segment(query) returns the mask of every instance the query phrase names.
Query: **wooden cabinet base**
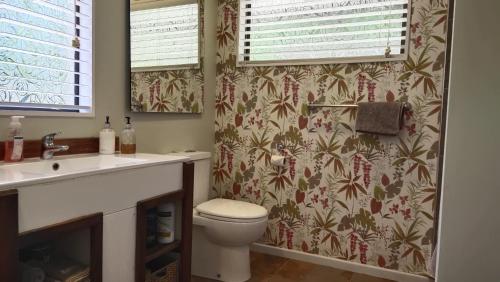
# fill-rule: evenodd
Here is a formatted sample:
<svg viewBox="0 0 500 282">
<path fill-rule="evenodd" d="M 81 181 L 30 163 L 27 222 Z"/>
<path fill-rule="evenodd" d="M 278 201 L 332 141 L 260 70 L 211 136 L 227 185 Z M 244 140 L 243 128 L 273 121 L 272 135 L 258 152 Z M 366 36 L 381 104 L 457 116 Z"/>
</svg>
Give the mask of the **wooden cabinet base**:
<svg viewBox="0 0 500 282">
<path fill-rule="evenodd" d="M 18 194 L 16 190 L 11 190 L 9 191 L 0 192 L 0 281 L 18 281 L 18 249 L 17 245 L 18 233 Z"/>
<path fill-rule="evenodd" d="M 123 227 L 127 230 L 135 230 L 135 258 L 133 254 L 133 236 L 123 245 L 131 249 L 128 263 L 135 261 L 135 266 L 129 264 L 128 270 L 135 271 L 135 276 L 131 273 L 127 277 L 138 282 L 144 282 L 146 278 L 146 264 L 174 251 L 181 255 L 176 259 L 179 266 L 178 281 L 187 282 L 191 280 L 192 214 L 193 200 L 194 163 L 190 162 L 182 165 L 182 190 L 179 186 L 176 191 L 138 202 L 134 219 L 134 210 L 128 211 L 122 217 L 120 213 L 110 214 L 106 213 L 108 220 L 107 224 L 117 221 L 116 225 L 109 225 L 105 234 L 103 228 L 104 220 L 103 213 L 98 213 L 47 226 L 37 229 L 26 228 L 27 232 L 19 233 L 19 199 L 18 190 L 0 191 L 0 282 L 15 282 L 20 281 L 19 272 L 20 272 L 19 253 L 21 249 L 29 247 L 46 242 L 59 242 L 73 234 L 82 231 L 88 232 L 89 236 L 89 246 L 82 247 L 89 256 L 84 259 L 90 266 L 90 277 L 92 282 L 103 282 L 103 236 L 109 235 L 109 230 L 119 229 Z M 173 243 L 146 249 L 147 210 L 172 201 L 179 203 L 178 209 L 182 215 L 182 219 L 176 223 L 176 229 L 180 231 L 180 236 Z M 109 249 L 120 246 L 118 243 L 106 245 L 109 255 Z M 169 175 L 179 176 L 179 172 L 173 174 L 172 170 Z M 180 163 L 175 169 L 180 172 Z M 176 181 L 180 187 L 180 176 Z M 125 221 L 125 226 L 121 225 L 121 221 Z M 112 236 L 107 236 L 108 240 L 112 240 Z M 32 211 L 31 216 L 38 215 Z M 106 262 L 110 261 L 108 256 Z"/>
</svg>

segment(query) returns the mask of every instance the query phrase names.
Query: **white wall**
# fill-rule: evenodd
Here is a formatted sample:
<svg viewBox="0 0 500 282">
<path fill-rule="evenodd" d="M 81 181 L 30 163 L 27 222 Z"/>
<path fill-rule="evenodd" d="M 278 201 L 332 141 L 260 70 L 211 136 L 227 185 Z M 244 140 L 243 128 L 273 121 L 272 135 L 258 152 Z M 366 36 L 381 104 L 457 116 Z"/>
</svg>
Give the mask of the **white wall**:
<svg viewBox="0 0 500 282">
<path fill-rule="evenodd" d="M 26 139 L 37 139 L 50 132 L 63 131 L 61 138 L 97 136 L 104 123 L 104 116 L 110 115 L 114 129 L 119 133 L 123 127 L 123 117 L 127 115 L 131 116 L 135 125 L 137 133 L 138 150 L 143 152 L 164 153 L 174 150 L 196 149 L 212 151 L 214 142 L 214 116 L 216 55 L 216 0 L 206 0 L 205 29 L 206 40 L 205 44 L 206 62 L 205 60 L 206 88 L 205 112 L 201 114 L 131 114 L 128 108 L 129 97 L 127 91 L 126 23 L 126 0 L 94 0 L 95 10 L 95 72 L 96 118 L 52 118 L 28 117 L 23 121 L 24 129 L 24 135 Z M 8 121 L 8 117 L 0 117 L 0 140 L 5 140 Z"/>
<path fill-rule="evenodd" d="M 442 282 L 500 282 L 500 244 L 497 240 L 500 236 L 500 60 L 500 22 L 498 16 L 500 9 L 500 1 L 472 0 L 456 0 L 449 104 L 448 127 L 446 141 L 443 191 L 441 207 L 440 240 L 437 281 Z"/>
</svg>

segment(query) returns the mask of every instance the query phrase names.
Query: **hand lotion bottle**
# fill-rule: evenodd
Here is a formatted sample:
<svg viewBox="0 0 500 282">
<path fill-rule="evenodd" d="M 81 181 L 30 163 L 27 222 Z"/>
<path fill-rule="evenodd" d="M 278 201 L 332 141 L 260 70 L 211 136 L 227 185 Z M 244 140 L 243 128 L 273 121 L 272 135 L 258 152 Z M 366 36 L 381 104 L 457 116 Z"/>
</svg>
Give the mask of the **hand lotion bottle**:
<svg viewBox="0 0 500 282">
<path fill-rule="evenodd" d="M 130 117 L 126 117 L 127 122 L 122 132 L 121 137 L 120 144 L 121 142 L 120 148 L 120 152 L 123 154 L 135 154 L 136 152 L 136 136 L 134 128 L 132 126 Z"/>
<path fill-rule="evenodd" d="M 5 148 L 4 161 L 9 162 L 19 162 L 23 160 L 23 149 L 24 141 L 21 130 L 22 126 L 19 120 L 25 117 L 23 116 L 12 116 L 10 124 L 9 124 L 7 140 L 4 143 Z"/>
<path fill-rule="evenodd" d="M 116 153 L 115 152 L 115 132 L 111 127 L 111 125 L 109 120 L 109 116 L 106 116 L 106 121 L 104 127 L 100 132 L 99 141 L 99 148 L 100 154 L 104 154 L 108 155 Z"/>
</svg>

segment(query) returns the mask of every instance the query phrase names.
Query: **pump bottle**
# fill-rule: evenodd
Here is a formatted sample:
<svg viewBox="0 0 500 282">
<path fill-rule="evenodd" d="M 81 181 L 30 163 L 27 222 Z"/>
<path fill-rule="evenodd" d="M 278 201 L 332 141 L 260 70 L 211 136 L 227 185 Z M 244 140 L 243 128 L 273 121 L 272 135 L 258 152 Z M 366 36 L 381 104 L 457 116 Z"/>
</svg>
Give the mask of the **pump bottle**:
<svg viewBox="0 0 500 282">
<path fill-rule="evenodd" d="M 8 129 L 7 139 L 4 144 L 5 148 L 4 160 L 7 162 L 19 162 L 24 159 L 23 154 L 24 139 L 22 135 L 22 126 L 19 120 L 25 117 L 23 116 L 12 116 Z"/>
</svg>

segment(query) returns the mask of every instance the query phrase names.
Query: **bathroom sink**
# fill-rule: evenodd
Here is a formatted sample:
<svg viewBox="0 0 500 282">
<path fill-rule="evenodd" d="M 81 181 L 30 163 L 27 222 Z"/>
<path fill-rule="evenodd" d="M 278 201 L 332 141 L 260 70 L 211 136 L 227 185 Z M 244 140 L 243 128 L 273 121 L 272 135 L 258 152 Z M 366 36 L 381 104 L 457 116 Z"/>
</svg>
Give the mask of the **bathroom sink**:
<svg viewBox="0 0 500 282">
<path fill-rule="evenodd" d="M 147 160 L 141 159 L 111 156 L 105 155 L 107 156 L 98 156 L 74 158 L 34 162 L 7 166 L 7 168 L 16 170 L 24 174 L 50 175 L 53 174 L 66 174 L 76 172 L 116 167 L 125 166 L 144 162 Z"/>
<path fill-rule="evenodd" d="M 49 160 L 26 161 L 21 163 L 0 165 L 0 188 L 10 187 L 17 184 L 25 184 L 28 182 L 39 182 L 45 180 L 52 180 L 55 178 L 74 177 L 89 174 L 96 174 L 111 171 L 165 163 L 187 159 L 182 157 L 161 155 L 145 154 L 136 154 L 131 156 L 117 155 L 77 155 L 66 157 L 60 157 Z"/>
</svg>

